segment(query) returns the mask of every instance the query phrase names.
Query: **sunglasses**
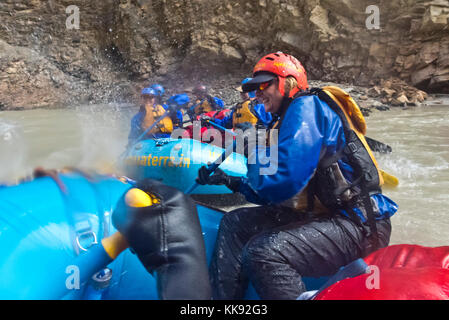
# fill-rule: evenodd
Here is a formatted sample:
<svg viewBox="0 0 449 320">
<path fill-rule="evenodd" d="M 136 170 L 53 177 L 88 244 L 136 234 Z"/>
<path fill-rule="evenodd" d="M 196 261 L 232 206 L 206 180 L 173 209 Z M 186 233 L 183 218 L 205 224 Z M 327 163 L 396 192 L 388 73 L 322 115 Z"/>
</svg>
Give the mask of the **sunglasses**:
<svg viewBox="0 0 449 320">
<path fill-rule="evenodd" d="M 259 91 L 263 91 L 269 87 L 273 82 L 272 79 L 271 81 L 265 82 L 260 84 L 258 88 Z"/>
</svg>

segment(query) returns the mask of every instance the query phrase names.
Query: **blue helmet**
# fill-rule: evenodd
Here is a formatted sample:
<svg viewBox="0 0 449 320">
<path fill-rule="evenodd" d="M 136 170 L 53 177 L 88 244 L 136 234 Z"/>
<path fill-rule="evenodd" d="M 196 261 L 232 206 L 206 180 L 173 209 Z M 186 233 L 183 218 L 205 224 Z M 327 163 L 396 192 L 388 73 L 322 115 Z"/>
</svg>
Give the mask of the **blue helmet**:
<svg viewBox="0 0 449 320">
<path fill-rule="evenodd" d="M 224 101 L 221 99 L 217 97 L 213 97 L 214 100 L 218 107 L 223 108 L 225 107 Z"/>
<path fill-rule="evenodd" d="M 156 91 L 153 88 L 148 87 L 144 88 L 141 92 L 141 95 L 145 95 L 156 96 L 158 95 Z"/>
<path fill-rule="evenodd" d="M 245 78 L 241 83 L 242 86 L 246 83 L 252 80 L 252 78 Z M 248 92 L 249 97 L 251 98 L 255 98 L 256 94 L 255 96 L 255 91 L 250 91 L 252 92 Z"/>
<path fill-rule="evenodd" d="M 177 94 L 170 97 L 167 102 L 170 105 L 184 106 L 190 102 L 190 100 L 187 94 L 183 93 L 184 94 Z"/>
<path fill-rule="evenodd" d="M 150 88 L 154 89 L 156 92 L 158 96 L 162 96 L 165 92 L 165 90 L 162 85 L 158 84 L 153 84 Z"/>
</svg>

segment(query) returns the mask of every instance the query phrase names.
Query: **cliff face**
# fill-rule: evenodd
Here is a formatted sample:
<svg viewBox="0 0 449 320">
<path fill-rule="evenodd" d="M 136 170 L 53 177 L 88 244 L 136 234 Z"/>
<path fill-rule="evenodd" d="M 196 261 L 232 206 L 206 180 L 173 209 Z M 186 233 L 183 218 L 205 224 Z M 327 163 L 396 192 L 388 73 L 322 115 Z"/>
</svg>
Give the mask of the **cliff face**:
<svg viewBox="0 0 449 320">
<path fill-rule="evenodd" d="M 0 4 L 0 108 L 32 107 L 91 101 L 95 102 L 130 98 L 143 85 L 153 80 L 176 86 L 175 90 L 183 90 L 182 84 L 189 84 L 188 79 L 203 79 L 207 83 L 219 79 L 227 79 L 230 74 L 242 77 L 249 75 L 252 67 L 259 58 L 268 52 L 280 50 L 293 54 L 304 63 L 310 78 L 373 85 L 387 78 L 397 78 L 426 91 L 449 92 L 449 0 L 428 1 L 414 0 L 377 1 L 380 12 L 380 30 L 368 30 L 365 23 L 370 14 L 365 12 L 372 0 L 260 0 L 255 1 L 223 0 L 110 0 L 98 1 L 76 0 L 30 0 L 26 1 L 3 0 Z M 65 11 L 69 5 L 76 5 L 80 11 L 80 25 L 78 29 L 66 29 L 66 19 L 71 15 Z"/>
</svg>

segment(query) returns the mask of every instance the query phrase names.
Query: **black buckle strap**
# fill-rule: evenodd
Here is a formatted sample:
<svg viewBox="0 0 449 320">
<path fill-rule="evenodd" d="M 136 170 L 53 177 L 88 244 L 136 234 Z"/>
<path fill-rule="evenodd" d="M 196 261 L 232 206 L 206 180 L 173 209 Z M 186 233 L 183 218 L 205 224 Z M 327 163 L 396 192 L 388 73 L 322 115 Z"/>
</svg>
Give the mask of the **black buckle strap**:
<svg viewBox="0 0 449 320">
<path fill-rule="evenodd" d="M 316 179 L 314 178 L 312 178 L 309 183 L 307 191 L 307 209 L 306 209 L 308 213 L 312 213 L 314 209 L 315 195 Z"/>
<path fill-rule="evenodd" d="M 363 202 L 363 205 L 366 211 L 367 217 L 367 222 L 370 229 L 369 241 L 370 241 L 373 246 L 374 250 L 379 248 L 379 240 L 377 227 L 375 217 L 373 206 L 371 202 L 371 199 L 369 194 L 363 186 L 363 183 L 362 185 L 362 193 L 361 198 Z"/>
</svg>

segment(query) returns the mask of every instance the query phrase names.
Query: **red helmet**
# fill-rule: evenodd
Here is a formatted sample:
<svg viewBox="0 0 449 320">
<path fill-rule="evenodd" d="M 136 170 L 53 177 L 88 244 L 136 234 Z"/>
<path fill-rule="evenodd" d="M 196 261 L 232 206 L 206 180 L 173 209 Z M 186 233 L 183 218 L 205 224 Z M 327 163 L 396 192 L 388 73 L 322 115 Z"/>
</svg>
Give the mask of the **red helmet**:
<svg viewBox="0 0 449 320">
<path fill-rule="evenodd" d="M 282 95 L 285 95 L 285 78 L 292 75 L 296 80 L 298 84 L 297 87 L 292 89 L 289 94 L 290 98 L 294 96 L 297 92 L 308 89 L 308 85 L 306 71 L 300 62 L 293 56 L 280 52 L 272 53 L 265 56 L 257 63 L 253 70 L 253 75 L 255 79 L 259 73 L 264 72 L 264 73 L 268 72 L 277 75 L 279 80 L 279 90 Z"/>
</svg>

